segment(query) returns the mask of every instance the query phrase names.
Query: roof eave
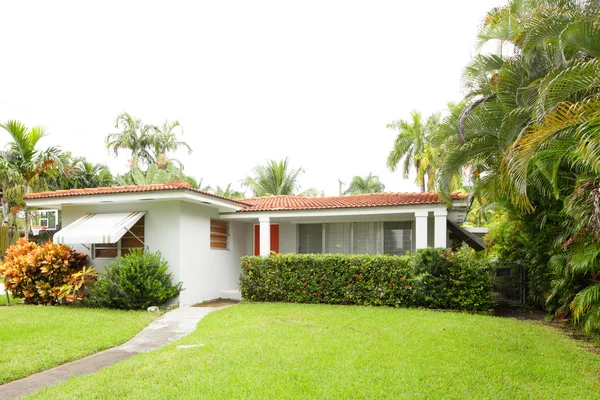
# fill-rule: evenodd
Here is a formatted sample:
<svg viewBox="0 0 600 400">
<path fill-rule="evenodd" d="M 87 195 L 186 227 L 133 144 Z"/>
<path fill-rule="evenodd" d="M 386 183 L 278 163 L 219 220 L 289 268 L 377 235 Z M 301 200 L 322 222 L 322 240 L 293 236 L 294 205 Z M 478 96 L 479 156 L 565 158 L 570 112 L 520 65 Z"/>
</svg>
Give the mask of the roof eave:
<svg viewBox="0 0 600 400">
<path fill-rule="evenodd" d="M 224 219 L 247 220 L 256 220 L 262 216 L 268 216 L 272 218 L 314 218 L 336 216 L 351 216 L 410 213 L 428 211 L 447 210 L 446 204 L 438 203 L 431 203 L 427 204 L 405 205 L 360 207 L 307 209 L 301 210 L 247 210 L 243 212 L 229 212 L 221 213 L 220 217 Z"/>
<path fill-rule="evenodd" d="M 43 207 L 56 208 L 60 209 L 64 206 L 71 205 L 88 205 L 126 203 L 145 201 L 153 201 L 178 200 L 210 206 L 218 207 L 220 211 L 225 210 L 235 212 L 245 207 L 241 204 L 236 202 L 207 195 L 198 192 L 185 189 L 179 189 L 175 190 L 168 190 L 121 193 L 92 194 L 50 197 L 29 199 L 25 200 L 27 206 L 32 207 Z"/>
</svg>

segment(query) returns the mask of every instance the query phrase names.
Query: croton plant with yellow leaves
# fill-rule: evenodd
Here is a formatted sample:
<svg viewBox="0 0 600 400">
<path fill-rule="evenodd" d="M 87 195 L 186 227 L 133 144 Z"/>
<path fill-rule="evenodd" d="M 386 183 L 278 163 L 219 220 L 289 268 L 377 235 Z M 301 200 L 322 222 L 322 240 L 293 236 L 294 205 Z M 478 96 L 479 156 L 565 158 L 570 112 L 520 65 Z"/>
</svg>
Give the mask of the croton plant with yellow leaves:
<svg viewBox="0 0 600 400">
<path fill-rule="evenodd" d="M 5 289 L 11 292 L 16 298 L 23 298 L 25 303 L 51 305 L 78 301 L 82 299 L 89 284 L 95 281 L 99 275 L 93 272 L 93 268 L 86 268 L 88 260 L 87 255 L 78 252 L 65 245 L 56 244 L 49 241 L 43 245 L 39 245 L 33 242 L 29 242 L 24 239 L 20 239 L 17 243 L 7 249 L 6 256 L 0 266 L 0 275 L 3 279 Z"/>
</svg>

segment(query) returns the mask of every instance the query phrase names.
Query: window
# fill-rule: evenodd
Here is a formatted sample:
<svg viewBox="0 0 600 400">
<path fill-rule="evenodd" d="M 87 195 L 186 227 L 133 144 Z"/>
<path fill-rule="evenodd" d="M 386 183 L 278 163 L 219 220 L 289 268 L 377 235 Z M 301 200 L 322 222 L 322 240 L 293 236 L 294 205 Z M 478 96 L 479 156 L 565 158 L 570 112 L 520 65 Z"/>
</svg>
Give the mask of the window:
<svg viewBox="0 0 600 400">
<path fill-rule="evenodd" d="M 412 250 L 412 223 L 408 221 L 400 221 L 396 222 L 384 222 L 384 253 L 392 255 L 401 255 Z"/>
<path fill-rule="evenodd" d="M 119 243 L 115 243 L 111 244 L 109 242 L 105 244 L 94 244 L 94 258 L 116 258 L 120 252 L 118 247 Z"/>
<path fill-rule="evenodd" d="M 373 254 L 384 254 L 400 255 L 412 250 L 412 222 L 408 221 L 386 222 L 368 221 L 370 222 L 310 224 L 298 224 L 298 253 L 304 254 L 309 253 Z"/>
<path fill-rule="evenodd" d="M 145 231 L 144 220 L 144 216 L 133 225 L 117 243 L 98 243 L 93 245 L 93 252 L 94 258 L 115 258 L 127 255 L 130 251 L 132 249 L 144 248 L 144 235 Z"/>
<path fill-rule="evenodd" d="M 382 250 L 382 222 L 360 222 L 354 224 L 354 254 L 381 254 Z"/>
<path fill-rule="evenodd" d="M 323 224 L 299 224 L 298 243 L 298 253 L 303 254 L 313 254 L 322 253 L 323 246 L 322 243 L 322 238 Z"/>
<path fill-rule="evenodd" d="M 352 228 L 351 223 L 330 223 L 325 225 L 325 252 L 334 254 L 337 253 L 347 254 L 351 253 L 352 239 Z"/>
<path fill-rule="evenodd" d="M 221 220 L 211 219 L 210 224 L 210 249 L 220 249 L 225 250 L 229 249 L 229 222 Z"/>
</svg>

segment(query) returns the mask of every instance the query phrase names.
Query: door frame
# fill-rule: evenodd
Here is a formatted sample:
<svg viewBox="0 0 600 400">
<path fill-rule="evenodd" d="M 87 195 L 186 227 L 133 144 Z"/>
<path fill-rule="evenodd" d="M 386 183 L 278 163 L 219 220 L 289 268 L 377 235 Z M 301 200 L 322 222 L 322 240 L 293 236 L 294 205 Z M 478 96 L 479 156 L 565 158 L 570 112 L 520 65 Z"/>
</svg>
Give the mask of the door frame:
<svg viewBox="0 0 600 400">
<path fill-rule="evenodd" d="M 252 235 L 252 249 L 253 255 L 256 256 L 260 255 L 260 249 L 258 249 L 258 254 L 255 253 L 257 253 L 257 249 L 256 245 L 257 245 L 256 235 L 257 231 L 256 227 L 258 227 L 258 233 L 260 236 L 260 224 L 253 224 Z M 280 224 L 279 224 L 274 223 L 270 224 L 271 233 L 270 238 L 271 236 L 271 243 L 272 241 L 273 226 L 277 226 L 277 252 L 279 252 L 280 244 Z M 271 247 L 270 251 L 274 251 Z M 259 235 L 259 239 L 260 241 L 260 237 Z"/>
</svg>

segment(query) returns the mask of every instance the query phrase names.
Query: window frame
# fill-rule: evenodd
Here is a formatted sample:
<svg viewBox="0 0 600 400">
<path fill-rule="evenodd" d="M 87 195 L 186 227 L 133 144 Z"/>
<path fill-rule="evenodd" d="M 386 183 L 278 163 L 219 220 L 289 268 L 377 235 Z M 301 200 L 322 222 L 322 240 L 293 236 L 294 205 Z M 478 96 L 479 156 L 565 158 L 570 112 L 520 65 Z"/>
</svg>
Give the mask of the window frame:
<svg viewBox="0 0 600 400">
<path fill-rule="evenodd" d="M 128 236 L 130 234 L 136 239 L 141 242 L 141 247 L 122 247 L 122 238 L 116 242 L 116 248 L 117 252 L 115 257 L 100 257 L 96 256 L 96 251 L 99 247 L 101 250 L 106 249 L 114 249 L 115 247 L 109 246 L 105 246 L 111 243 L 93 243 L 91 246 L 91 254 L 90 258 L 93 260 L 114 260 L 118 258 L 122 257 L 122 250 L 141 249 L 145 250 L 147 247 L 145 243 L 145 215 L 136 222 L 123 236 L 123 237 L 127 236 L 127 239 L 133 238 Z M 140 222 L 142 222 L 141 228 L 143 228 L 143 235 L 134 235 L 131 231 L 131 229 L 138 227 Z"/>
<path fill-rule="evenodd" d="M 357 221 L 349 222 L 345 221 L 325 223 L 311 223 L 297 224 L 296 235 L 296 246 L 297 254 L 313 254 L 311 253 L 301 253 L 297 250 L 300 249 L 300 225 L 321 225 L 321 246 L 322 252 L 317 254 L 335 254 L 333 253 L 325 253 L 327 241 L 328 227 L 329 224 L 344 223 L 349 223 L 350 225 L 349 233 L 350 237 L 350 246 L 351 252 L 346 254 L 360 254 L 355 252 L 356 248 L 356 229 L 355 225 L 358 223 L 369 222 L 375 222 L 380 223 L 378 228 L 381 238 L 379 246 L 379 253 L 368 253 L 371 254 L 387 254 L 385 251 L 385 223 L 388 222 L 394 223 L 395 222 L 405 222 L 410 225 L 411 237 L 411 247 L 404 252 L 410 252 L 414 251 L 415 241 L 414 237 L 415 233 L 415 225 L 413 220 L 394 220 L 392 221 Z"/>
<path fill-rule="evenodd" d="M 99 247 L 101 251 L 102 250 L 115 249 L 115 247 L 111 247 L 101 246 L 103 245 L 110 244 L 108 243 L 96 243 L 92 244 L 92 249 L 91 251 L 92 255 L 92 259 L 97 260 L 95 259 L 104 260 L 113 260 L 117 258 L 121 257 L 121 240 L 119 239 L 119 240 L 116 244 L 116 248 L 117 252 L 115 257 L 109 257 L 101 256 L 103 257 L 96 256 L 96 251 Z"/>
</svg>

